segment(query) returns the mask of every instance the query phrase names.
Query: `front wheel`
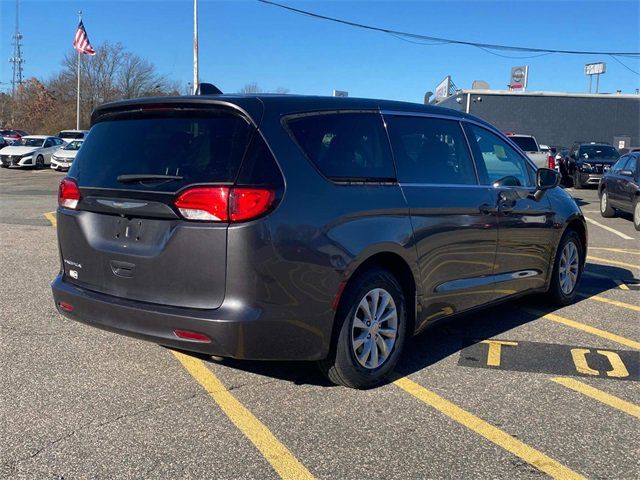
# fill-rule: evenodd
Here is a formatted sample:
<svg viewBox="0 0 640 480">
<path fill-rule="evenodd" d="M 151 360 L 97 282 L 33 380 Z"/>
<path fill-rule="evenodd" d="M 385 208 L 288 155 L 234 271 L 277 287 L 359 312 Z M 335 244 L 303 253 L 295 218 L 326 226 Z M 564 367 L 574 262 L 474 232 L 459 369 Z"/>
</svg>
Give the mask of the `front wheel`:
<svg viewBox="0 0 640 480">
<path fill-rule="evenodd" d="M 406 304 L 403 292 L 395 277 L 387 270 L 376 267 L 367 270 L 351 280 L 343 295 L 336 317 L 338 332 L 328 357 L 319 363 L 321 370 L 333 383 L 353 388 L 370 388 L 381 384 L 391 373 L 397 362 L 403 347 L 406 335 Z"/>
<path fill-rule="evenodd" d="M 44 168 L 45 163 L 44 162 L 44 158 L 42 155 L 38 155 L 36 159 L 36 169 L 40 169 Z"/>
<path fill-rule="evenodd" d="M 551 296 L 554 302 L 560 305 L 566 305 L 572 302 L 575 298 L 584 266 L 584 252 L 580 238 L 574 230 L 567 230 L 559 243 L 553 268 L 551 283 L 548 292 Z"/>
<path fill-rule="evenodd" d="M 633 220 L 634 226 L 637 231 L 640 231 L 640 197 L 636 196 L 634 203 L 633 216 Z"/>
<path fill-rule="evenodd" d="M 609 202 L 607 190 L 603 190 L 601 194 L 600 205 L 600 212 L 603 217 L 607 218 L 615 216 L 615 210 L 611 206 Z"/>
</svg>

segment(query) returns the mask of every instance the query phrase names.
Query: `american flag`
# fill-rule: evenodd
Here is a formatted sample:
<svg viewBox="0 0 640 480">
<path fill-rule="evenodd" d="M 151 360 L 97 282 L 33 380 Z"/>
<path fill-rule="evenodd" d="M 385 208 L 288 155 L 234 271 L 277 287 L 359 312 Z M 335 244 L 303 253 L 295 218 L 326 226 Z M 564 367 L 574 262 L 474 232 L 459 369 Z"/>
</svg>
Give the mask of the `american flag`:
<svg viewBox="0 0 640 480">
<path fill-rule="evenodd" d="M 95 55 L 96 53 L 90 43 L 84 26 L 82 20 L 81 20 L 78 26 L 75 36 L 73 44 L 74 48 L 80 53 L 88 55 Z"/>
</svg>

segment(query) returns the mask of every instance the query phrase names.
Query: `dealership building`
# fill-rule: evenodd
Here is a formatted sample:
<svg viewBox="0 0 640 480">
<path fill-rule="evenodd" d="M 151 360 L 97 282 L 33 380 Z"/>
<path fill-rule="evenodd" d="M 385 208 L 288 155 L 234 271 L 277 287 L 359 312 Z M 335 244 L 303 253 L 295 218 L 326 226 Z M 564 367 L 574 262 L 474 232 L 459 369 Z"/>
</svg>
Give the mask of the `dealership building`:
<svg viewBox="0 0 640 480">
<path fill-rule="evenodd" d="M 619 149 L 627 149 L 633 147 L 640 147 L 640 94 L 590 94 L 532 91 L 520 91 L 477 89 L 463 89 L 435 101 L 438 105 L 475 115 L 491 123 L 503 131 L 534 135 L 540 144 L 569 147 L 576 141 L 593 141 L 610 143 Z"/>
</svg>

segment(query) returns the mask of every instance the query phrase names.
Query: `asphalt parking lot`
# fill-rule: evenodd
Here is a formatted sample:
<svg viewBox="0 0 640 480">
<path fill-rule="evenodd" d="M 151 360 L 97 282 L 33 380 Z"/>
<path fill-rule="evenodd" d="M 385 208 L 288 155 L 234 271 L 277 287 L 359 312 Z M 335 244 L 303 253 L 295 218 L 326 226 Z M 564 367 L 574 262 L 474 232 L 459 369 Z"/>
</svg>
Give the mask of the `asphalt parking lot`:
<svg viewBox="0 0 640 480">
<path fill-rule="evenodd" d="M 426 331 L 410 344 L 398 368 L 395 382 L 363 392 L 330 385 L 312 365 L 216 360 L 189 356 L 155 345 L 94 329 L 62 318 L 54 309 L 48 284 L 59 269 L 55 229 L 56 188 L 63 175 L 49 170 L 0 170 L 0 209 L 2 301 L 0 331 L 0 476 L 4 478 L 45 479 L 104 478 L 510 478 L 599 478 L 634 479 L 640 476 L 638 449 L 640 410 L 639 368 L 640 332 L 640 236 L 628 218 L 601 218 L 595 189 L 572 191 L 589 220 L 590 249 L 579 302 L 562 309 L 549 308 L 540 296 L 517 301 L 451 321 Z"/>
</svg>

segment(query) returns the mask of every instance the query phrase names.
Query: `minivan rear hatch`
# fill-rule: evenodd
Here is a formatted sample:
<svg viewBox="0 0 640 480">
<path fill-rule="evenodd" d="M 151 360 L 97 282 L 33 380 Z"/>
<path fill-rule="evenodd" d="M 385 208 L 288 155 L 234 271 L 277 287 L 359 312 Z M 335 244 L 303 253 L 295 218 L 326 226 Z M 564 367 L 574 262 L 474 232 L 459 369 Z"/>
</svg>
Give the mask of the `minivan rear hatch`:
<svg viewBox="0 0 640 480">
<path fill-rule="evenodd" d="M 65 280 L 87 289 L 132 300 L 182 307 L 212 309 L 221 306 L 225 293 L 228 223 L 188 221 L 183 218 L 175 205 L 176 197 L 188 187 L 233 185 L 256 129 L 250 120 L 240 112 L 220 106 L 126 106 L 124 111 L 109 111 L 96 119 L 68 175 L 78 185 L 81 197 L 75 209 L 59 209 L 58 233 Z"/>
</svg>

